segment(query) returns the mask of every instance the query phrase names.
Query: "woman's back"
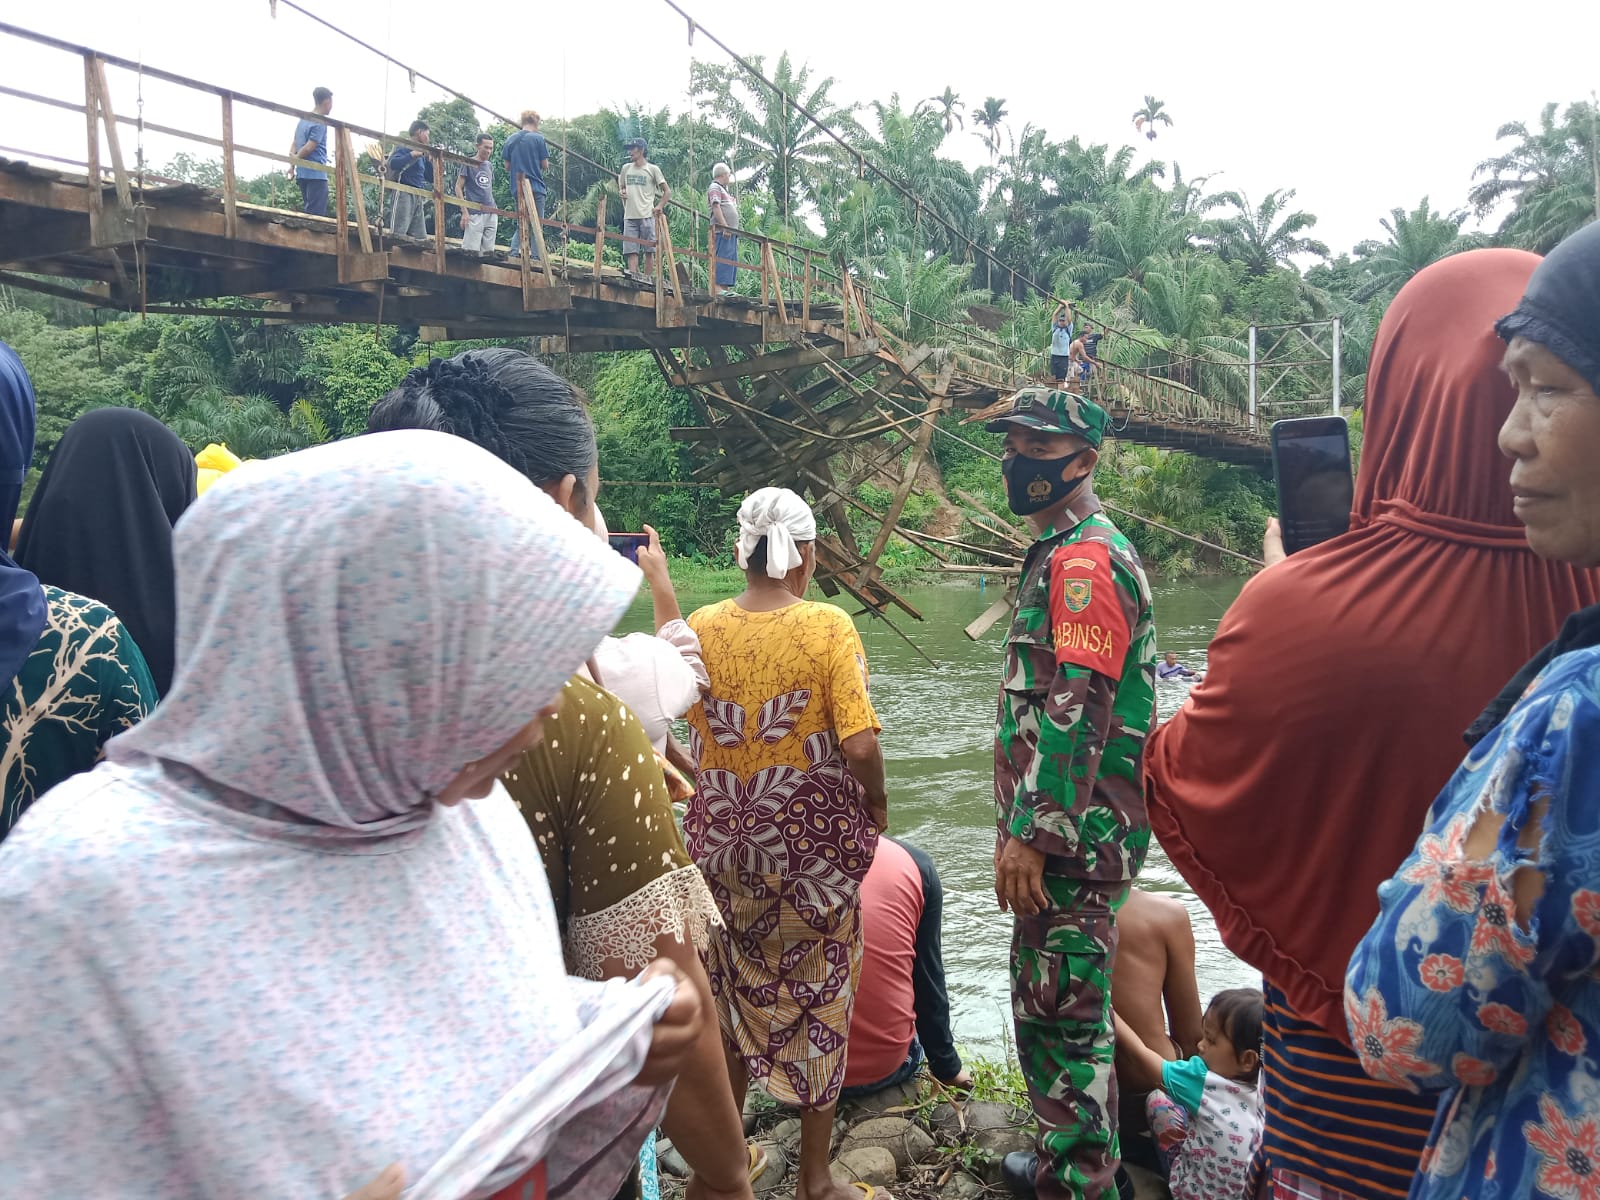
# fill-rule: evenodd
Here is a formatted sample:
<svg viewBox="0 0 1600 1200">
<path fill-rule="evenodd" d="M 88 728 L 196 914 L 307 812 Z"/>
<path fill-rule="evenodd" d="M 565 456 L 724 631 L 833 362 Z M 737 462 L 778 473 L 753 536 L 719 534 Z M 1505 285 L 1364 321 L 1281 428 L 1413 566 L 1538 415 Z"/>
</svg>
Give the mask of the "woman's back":
<svg viewBox="0 0 1600 1200">
<path fill-rule="evenodd" d="M 866 662 L 859 637 L 848 615 L 831 604 L 803 601 L 770 611 L 747 611 L 732 599 L 697 610 L 688 620 L 701 641 L 711 687 L 701 705 L 689 711 L 693 752 L 702 769 L 728 769 L 746 775 L 767 766 L 783 765 L 805 770 L 838 760 L 841 777 L 826 776 L 832 792 L 845 785 L 837 743 L 877 723 L 869 700 Z"/>
</svg>

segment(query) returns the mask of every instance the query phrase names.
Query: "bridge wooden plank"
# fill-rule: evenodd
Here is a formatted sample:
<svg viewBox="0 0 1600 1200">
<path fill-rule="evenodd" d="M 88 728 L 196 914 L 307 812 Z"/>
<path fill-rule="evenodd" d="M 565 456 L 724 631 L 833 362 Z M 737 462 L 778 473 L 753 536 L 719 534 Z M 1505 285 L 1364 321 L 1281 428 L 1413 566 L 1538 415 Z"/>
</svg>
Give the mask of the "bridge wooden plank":
<svg viewBox="0 0 1600 1200">
<path fill-rule="evenodd" d="M 797 368 L 818 365 L 828 360 L 827 354 L 819 349 L 804 347 L 757 356 L 755 358 L 715 365 L 685 372 L 684 386 L 700 386 L 779 371 L 792 370 Z"/>
</svg>

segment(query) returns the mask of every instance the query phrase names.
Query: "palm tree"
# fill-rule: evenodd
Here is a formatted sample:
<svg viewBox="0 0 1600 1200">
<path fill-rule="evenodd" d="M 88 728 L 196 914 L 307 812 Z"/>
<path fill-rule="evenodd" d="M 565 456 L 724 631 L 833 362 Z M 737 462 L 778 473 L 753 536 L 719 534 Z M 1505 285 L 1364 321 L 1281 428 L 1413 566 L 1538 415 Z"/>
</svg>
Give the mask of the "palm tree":
<svg viewBox="0 0 1600 1200">
<path fill-rule="evenodd" d="M 1189 250 L 1200 226 L 1197 215 L 1175 213 L 1168 194 L 1148 181 L 1113 194 L 1106 209 L 1092 227 L 1088 251 L 1069 255 L 1068 274 L 1087 291 L 1105 290 L 1106 297 L 1138 314 L 1148 302 L 1146 278 Z"/>
<path fill-rule="evenodd" d="M 813 82 L 808 65 L 796 68 L 785 51 L 770 74 L 779 91 L 751 82 L 741 69 L 697 62 L 693 67 L 692 93 L 698 100 L 711 125 L 730 141 L 729 160 L 755 164 L 753 171 L 741 176 L 747 189 L 765 188 L 771 193 L 778 216 L 789 221 L 805 201 L 814 199 L 827 176 L 847 163 L 851 157 L 826 132 L 800 111 L 803 107 L 846 140 L 859 139 L 863 133 L 853 117 L 857 106 L 837 106 L 829 96 L 836 82 L 831 76 Z M 758 72 L 764 70 L 762 57 L 751 59 Z"/>
<path fill-rule="evenodd" d="M 866 137 L 863 147 L 866 157 L 883 170 L 886 175 L 920 203 L 901 200 L 906 207 L 905 224 L 920 231 L 925 243 L 940 252 L 955 252 L 965 244 L 948 234 L 939 221 L 947 222 L 967 238 L 975 238 L 980 232 L 978 223 L 979 189 L 972 175 L 961 164 L 936 154 L 945 136 L 938 111 L 922 103 L 909 113 L 902 108 L 898 94 L 893 94 L 887 104 L 875 101 L 872 105 L 878 129 L 875 137 Z"/>
<path fill-rule="evenodd" d="M 1462 209 L 1444 215 L 1432 210 L 1428 197 L 1424 197 L 1415 210 L 1409 213 L 1397 206 L 1380 224 L 1388 235 L 1387 241 L 1365 240 L 1355 248 L 1356 258 L 1368 279 L 1354 290 L 1353 297 L 1359 303 L 1378 296 L 1392 297 L 1415 275 L 1433 262 L 1482 244 L 1483 240 L 1479 235 L 1463 235 L 1461 230 L 1468 214 Z"/>
<path fill-rule="evenodd" d="M 1154 264 L 1147 272 L 1137 313 L 1142 323 L 1160 335 L 1151 339 L 1164 347 L 1169 355 L 1169 375 L 1215 399 L 1243 400 L 1245 379 L 1236 366 L 1246 360 L 1246 347 L 1236 338 L 1218 333 L 1223 299 L 1229 280 L 1213 258 L 1186 254 Z"/>
<path fill-rule="evenodd" d="M 958 95 L 948 84 L 941 94 L 930 98 L 925 102 L 936 106 L 946 135 L 950 135 L 957 124 L 964 128 L 964 120 L 961 114 L 963 105 Z"/>
<path fill-rule="evenodd" d="M 972 113 L 974 124 L 982 128 L 983 132 L 974 132 L 985 144 L 989 151 L 991 162 L 996 158 L 1000 144 L 1000 133 L 1004 123 L 1004 118 L 1008 115 L 1003 98 L 987 97 L 981 109 Z"/>
<path fill-rule="evenodd" d="M 1143 132 L 1147 139 L 1153 141 L 1157 138 L 1156 124 L 1163 124 L 1170 128 L 1173 124 L 1172 118 L 1164 110 L 1164 103 L 1152 96 L 1147 94 L 1144 99 L 1144 105 L 1133 114 L 1133 123 L 1137 132 Z"/>
<path fill-rule="evenodd" d="M 989 303 L 988 292 L 970 287 L 971 267 L 942 256 L 926 260 L 921 253 L 911 254 L 896 250 L 883 258 L 872 284 L 877 316 L 897 335 L 914 344 L 923 342 L 948 343 L 953 331 L 946 327 L 967 323 L 967 309 L 973 305 Z"/>
<path fill-rule="evenodd" d="M 1295 255 L 1313 255 L 1326 259 L 1331 251 L 1320 241 L 1300 235 L 1318 222 L 1315 215 L 1302 211 L 1288 211 L 1289 203 L 1296 194 L 1294 189 L 1278 189 L 1268 194 L 1259 206 L 1253 207 L 1243 191 L 1223 192 L 1217 199 L 1236 208 L 1239 214 L 1217 222 L 1217 238 L 1224 257 L 1242 262 L 1248 274 L 1255 276 L 1267 275 L 1275 266 L 1287 264 Z"/>
<path fill-rule="evenodd" d="M 287 415 L 269 399 L 262 396 L 198 397 L 170 419 L 170 428 L 189 446 L 201 446 L 213 442 L 225 445 L 242 458 L 266 458 L 304 448 L 327 437 L 327 429 L 310 405 L 302 401 Z"/>
<path fill-rule="evenodd" d="M 1504 153 L 1479 163 L 1473 174 L 1479 181 L 1468 194 L 1477 215 L 1481 218 L 1509 198 L 1514 205 L 1500 227 L 1501 240 L 1543 252 L 1600 213 L 1600 194 L 1591 194 L 1591 179 L 1600 180 L 1600 166 L 1595 166 L 1594 106 L 1580 101 L 1569 106 L 1563 120 L 1557 121 L 1558 104 L 1548 103 L 1541 112 L 1537 131 L 1530 131 L 1524 122 L 1511 122 L 1497 129 L 1497 139 L 1515 138 L 1519 141 Z"/>
</svg>

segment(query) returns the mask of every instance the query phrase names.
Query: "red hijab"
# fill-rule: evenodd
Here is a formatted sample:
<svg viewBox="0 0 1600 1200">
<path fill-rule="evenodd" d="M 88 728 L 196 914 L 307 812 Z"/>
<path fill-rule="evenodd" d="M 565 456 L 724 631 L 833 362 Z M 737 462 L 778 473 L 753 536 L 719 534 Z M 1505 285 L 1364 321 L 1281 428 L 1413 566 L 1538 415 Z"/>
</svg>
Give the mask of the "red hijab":
<svg viewBox="0 0 1600 1200">
<path fill-rule="evenodd" d="M 1493 322 L 1515 306 L 1539 258 L 1523 251 L 1485 250 L 1453 256 L 1420 272 L 1395 298 L 1378 330 L 1367 378 L 1365 433 L 1350 532 L 1258 574 L 1226 614 L 1209 649 L 1208 673 L 1180 711 L 1153 735 L 1145 759 L 1151 824 L 1167 855 L 1214 914 L 1226 945 L 1282 988 L 1299 1014 L 1347 1041 L 1341 998 L 1348 958 L 1378 912 L 1375 890 L 1412 850 L 1430 805 L 1463 756 L 1462 731 L 1525 660 L 1554 636 L 1566 615 L 1600 598 L 1600 573 L 1543 561 L 1529 551 L 1512 507 L 1508 464 L 1497 448 L 1497 433 L 1515 397 L 1498 364 L 1504 348 Z"/>
</svg>

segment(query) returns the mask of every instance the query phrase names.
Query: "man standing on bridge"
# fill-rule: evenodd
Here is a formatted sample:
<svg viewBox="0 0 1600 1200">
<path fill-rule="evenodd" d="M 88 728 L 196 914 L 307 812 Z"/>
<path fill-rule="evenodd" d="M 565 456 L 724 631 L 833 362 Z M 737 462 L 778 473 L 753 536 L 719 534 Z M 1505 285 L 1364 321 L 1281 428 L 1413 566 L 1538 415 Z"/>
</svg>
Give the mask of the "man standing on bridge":
<svg viewBox="0 0 1600 1200">
<path fill-rule="evenodd" d="M 509 171 L 513 198 L 512 208 L 520 212 L 523 207 L 521 195 L 521 179 L 527 178 L 534 200 L 534 210 L 528 214 L 530 222 L 543 219 L 546 209 L 547 186 L 543 175 L 549 166 L 548 140 L 540 133 L 541 115 L 532 109 L 521 112 L 519 130 L 508 138 L 503 147 L 502 154 Z M 512 257 L 521 255 L 520 220 L 509 245 Z M 535 237 L 530 250 L 536 258 L 539 239 Z"/>
<path fill-rule="evenodd" d="M 495 139 L 489 133 L 480 133 L 475 142 L 475 156 L 472 162 L 461 167 L 456 180 L 456 191 L 458 198 L 486 206 L 479 210 L 464 210 L 462 248 L 466 251 L 488 254 L 495 251 L 498 216 L 494 209 L 493 181 L 494 171 L 492 160 Z"/>
<path fill-rule="evenodd" d="M 290 152 L 292 156 L 304 161 L 290 165 L 288 175 L 296 180 L 302 195 L 303 210 L 307 215 L 327 216 L 329 187 L 326 167 L 318 168 L 306 164 L 310 163 L 327 164 L 327 124 L 304 118 L 298 122 Z M 333 93 L 327 87 L 318 87 L 313 91 L 314 112 L 324 118 L 331 112 Z"/>
<path fill-rule="evenodd" d="M 646 279 L 654 276 L 656 259 L 657 217 L 665 218 L 665 207 L 670 198 L 671 189 L 659 167 L 648 161 L 646 141 L 636 138 L 628 143 L 630 159 L 619 174 L 618 185 L 624 200 L 623 248 L 627 264 L 627 275 L 638 277 L 640 251 L 644 254 Z"/>
<path fill-rule="evenodd" d="M 391 181 L 413 189 L 431 189 L 433 182 L 433 163 L 425 148 L 430 142 L 430 129 L 426 122 L 416 119 L 409 127 L 408 136 L 413 142 L 421 143 L 419 147 L 397 145 L 388 159 L 388 175 Z M 425 197 L 410 191 L 396 191 L 390 231 L 396 236 L 423 239 L 427 236 L 426 216 L 427 202 Z M 443 214 L 436 214 L 436 219 L 443 220 Z"/>
<path fill-rule="evenodd" d="M 1001 909 L 1015 914 L 1011 974 L 1017 1050 L 1038 1124 L 1037 1152 L 1007 1155 L 1002 1172 L 1014 1192 L 1056 1200 L 1095 1200 L 1113 1193 L 1119 1158 L 1109 988 L 1117 945 L 1116 915 L 1143 863 L 1150 839 L 1141 772 L 1144 743 L 1154 724 L 1155 633 L 1150 589 L 1135 549 L 1103 513 L 1091 481 L 1109 416 L 1100 405 L 1064 391 L 1032 386 L 1015 394 L 1010 410 L 987 427 L 1005 434 L 1003 469 L 1011 511 L 1026 518 L 1037 538 L 1026 556 L 1007 644 L 996 739 L 996 893 Z"/>
</svg>

